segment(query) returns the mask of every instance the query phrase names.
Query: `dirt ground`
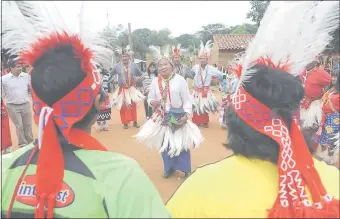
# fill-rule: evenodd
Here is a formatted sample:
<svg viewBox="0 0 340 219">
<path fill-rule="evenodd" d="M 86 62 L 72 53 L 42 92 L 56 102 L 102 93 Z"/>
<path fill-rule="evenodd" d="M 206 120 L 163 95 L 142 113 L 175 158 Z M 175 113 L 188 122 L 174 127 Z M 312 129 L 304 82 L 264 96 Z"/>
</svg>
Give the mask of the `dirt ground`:
<svg viewBox="0 0 340 219">
<path fill-rule="evenodd" d="M 139 130 L 130 126 L 127 130 L 123 129 L 120 120 L 119 111 L 113 109 L 112 114 L 112 118 L 109 124 L 109 131 L 103 132 L 97 132 L 94 125 L 92 128 L 92 135 L 96 137 L 101 143 L 107 147 L 110 151 L 123 154 L 136 160 L 144 170 L 158 190 L 162 197 L 164 202 L 168 200 L 183 180 L 183 175 L 178 173 L 167 179 L 162 178 L 163 170 L 163 164 L 161 156 L 157 151 L 151 151 L 144 145 L 136 143 L 135 139 L 133 137 Z M 210 116 L 210 128 L 202 129 L 202 133 L 205 139 L 204 143 L 197 149 L 191 150 L 191 154 L 192 170 L 193 170 L 202 165 L 220 160 L 230 155 L 230 152 L 222 145 L 226 140 L 227 135 L 225 130 L 221 129 L 218 122 L 218 114 Z M 137 105 L 137 107 L 139 124 L 142 125 L 145 121 L 145 114 L 143 104 L 141 103 Z M 17 145 L 17 139 L 14 125 L 11 122 L 11 132 L 13 145 Z M 37 127 L 34 123 L 33 128 L 33 133 L 36 138 L 37 135 Z M 215 92 L 215 93 L 219 100 L 221 99 L 220 95 Z"/>
</svg>

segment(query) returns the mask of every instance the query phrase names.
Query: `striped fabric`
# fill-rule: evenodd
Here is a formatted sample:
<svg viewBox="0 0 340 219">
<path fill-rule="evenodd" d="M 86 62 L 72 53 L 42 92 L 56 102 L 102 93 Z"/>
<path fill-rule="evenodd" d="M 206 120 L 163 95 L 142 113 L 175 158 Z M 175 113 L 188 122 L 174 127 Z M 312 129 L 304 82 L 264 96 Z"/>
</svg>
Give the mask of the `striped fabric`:
<svg viewBox="0 0 340 219">
<path fill-rule="evenodd" d="M 149 77 L 147 72 L 143 73 L 143 75 L 145 78 L 143 82 L 143 92 L 144 90 L 143 94 L 147 94 L 152 81 L 155 77 L 152 73 L 151 76 L 152 77 Z"/>
</svg>

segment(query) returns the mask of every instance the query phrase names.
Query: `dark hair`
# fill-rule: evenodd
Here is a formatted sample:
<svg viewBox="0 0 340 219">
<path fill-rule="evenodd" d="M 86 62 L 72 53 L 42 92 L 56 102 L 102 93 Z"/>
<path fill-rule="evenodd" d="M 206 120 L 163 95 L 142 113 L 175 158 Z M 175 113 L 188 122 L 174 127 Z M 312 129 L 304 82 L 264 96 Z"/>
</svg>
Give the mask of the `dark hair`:
<svg viewBox="0 0 340 219">
<path fill-rule="evenodd" d="M 17 57 L 10 57 L 7 61 L 7 67 L 9 68 L 13 68 L 17 66 L 17 62 L 15 58 Z"/>
<path fill-rule="evenodd" d="M 59 46 L 61 47 L 54 48 L 46 52 L 33 66 L 33 70 L 31 75 L 32 79 L 32 87 L 39 98 L 48 105 L 51 106 L 63 97 L 70 92 L 82 82 L 86 76 L 85 72 L 81 68 L 81 60 L 74 58 L 75 56 L 73 49 L 71 45 Z M 78 128 L 85 128 L 85 125 L 89 125 L 93 121 L 94 117 L 98 116 L 98 112 L 93 104 L 92 107 L 82 120 L 78 121 L 78 123 L 84 125 L 80 127 L 78 124 Z"/>
<path fill-rule="evenodd" d="M 250 69 L 257 71 L 250 80 L 244 82 L 244 89 L 255 98 L 271 109 L 274 115 L 277 114 L 282 118 L 290 130 L 294 111 L 295 112 L 298 108 L 300 103 L 304 95 L 304 89 L 301 82 L 294 76 L 279 69 L 273 69 L 263 65 L 256 65 Z M 228 126 L 228 142 L 227 147 L 232 149 L 235 154 L 239 154 L 251 158 L 258 158 L 264 160 L 268 160 L 274 163 L 277 163 L 279 149 L 279 145 L 272 139 L 262 134 L 251 127 L 236 114 L 231 106 L 228 107 L 228 118 L 227 122 Z"/>
<path fill-rule="evenodd" d="M 330 76 L 331 74 L 331 78 L 332 77 L 336 76 L 337 77 L 337 81 L 338 81 L 339 75 L 339 69 L 334 69 L 333 71 L 332 69 Z M 340 92 L 338 91 L 339 89 L 339 85 L 337 85 L 337 82 L 334 86 L 331 82 L 326 89 L 326 91 L 327 91 L 334 87 L 335 85 L 335 87 L 336 92 Z"/>
<path fill-rule="evenodd" d="M 307 71 L 309 71 L 316 67 L 319 67 L 320 63 L 319 65 L 319 62 L 314 60 L 314 61 L 311 62 L 307 64 L 305 68 L 306 68 Z"/>
<path fill-rule="evenodd" d="M 150 67 L 153 66 L 155 70 L 155 72 L 154 72 L 157 78 L 158 72 L 157 74 L 156 63 L 155 62 L 151 62 L 148 67 L 147 70 L 148 76 L 150 77 L 151 72 L 150 71 Z"/>
</svg>

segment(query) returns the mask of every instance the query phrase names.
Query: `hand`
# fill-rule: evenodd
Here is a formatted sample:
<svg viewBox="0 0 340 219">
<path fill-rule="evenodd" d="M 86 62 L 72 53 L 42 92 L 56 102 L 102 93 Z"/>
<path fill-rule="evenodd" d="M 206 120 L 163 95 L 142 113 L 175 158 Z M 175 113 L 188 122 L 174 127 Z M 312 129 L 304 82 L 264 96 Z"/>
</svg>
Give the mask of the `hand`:
<svg viewBox="0 0 340 219">
<path fill-rule="evenodd" d="M 160 100 L 155 100 L 151 101 L 151 104 L 153 108 L 158 108 L 160 106 L 161 102 Z"/>
<path fill-rule="evenodd" d="M 186 123 L 188 119 L 187 115 L 184 116 L 179 120 L 177 124 L 178 126 L 182 126 Z"/>
<path fill-rule="evenodd" d="M 145 76 L 141 76 L 141 77 L 136 78 L 136 82 L 141 82 L 145 80 Z"/>
</svg>

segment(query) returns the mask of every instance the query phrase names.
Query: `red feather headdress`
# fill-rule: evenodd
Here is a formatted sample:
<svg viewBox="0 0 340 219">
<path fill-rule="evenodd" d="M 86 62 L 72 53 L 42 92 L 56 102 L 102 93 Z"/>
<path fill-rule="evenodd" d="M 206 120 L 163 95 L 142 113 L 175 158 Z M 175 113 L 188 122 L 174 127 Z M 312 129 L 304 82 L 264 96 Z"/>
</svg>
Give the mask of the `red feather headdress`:
<svg viewBox="0 0 340 219">
<path fill-rule="evenodd" d="M 37 164 L 36 177 L 36 199 L 35 218 L 43 218 L 47 208 L 47 218 L 53 218 L 54 210 L 56 203 L 56 199 L 60 191 L 64 175 L 64 161 L 63 152 L 59 141 L 57 128 L 69 143 L 78 147 L 90 150 L 107 150 L 99 142 L 88 134 L 81 130 L 72 127 L 73 125 L 84 117 L 92 107 L 100 88 L 100 79 L 95 67 L 95 62 L 111 62 L 112 51 L 105 46 L 105 40 L 101 39 L 100 43 L 93 37 L 85 36 L 84 27 L 80 28 L 83 32 L 76 34 L 71 34 L 54 27 L 47 31 L 49 26 L 43 26 L 42 23 L 52 17 L 46 18 L 39 12 L 38 7 L 40 3 L 33 4 L 27 3 L 20 3 L 7 2 L 4 6 L 6 14 L 3 14 L 4 38 L 4 45 L 11 45 L 15 46 L 9 52 L 13 54 L 20 51 L 20 60 L 28 65 L 33 66 L 51 49 L 67 45 L 72 46 L 74 54 L 74 59 L 79 59 L 81 64 L 81 69 L 86 75 L 82 82 L 70 92 L 52 105 L 50 107 L 39 98 L 34 89 L 32 89 L 34 119 L 38 127 L 38 143 L 33 150 L 26 167 L 18 181 L 13 194 L 7 215 L 7 217 L 10 217 L 14 202 L 20 185 L 27 169 L 34 155 L 39 152 Z M 19 43 L 14 44 L 9 36 L 16 36 L 13 40 L 19 40 Z M 20 23 L 13 22 L 13 14 L 18 16 L 14 20 L 18 19 Z M 31 16 L 23 16 L 22 11 Z M 34 75 L 34 67 L 29 71 Z M 82 17 L 84 7 L 82 7 Z"/>
<path fill-rule="evenodd" d="M 177 47 L 175 46 L 172 47 L 173 52 L 173 56 L 181 56 L 181 48 L 180 50 L 181 44 L 178 44 Z"/>
<path fill-rule="evenodd" d="M 278 68 L 285 72 L 297 75 L 303 67 L 325 48 L 332 38 L 329 34 L 336 29 L 339 24 L 339 4 L 332 2 L 301 2 L 288 2 L 272 1 L 269 6 L 261 22 L 261 26 L 246 52 L 240 63 L 234 65 L 229 69 L 236 73 L 240 79 L 240 84 L 232 100 L 232 106 L 237 115 L 252 128 L 274 140 L 280 147 L 277 167 L 279 175 L 279 189 L 277 199 L 268 213 L 268 218 L 298 218 L 302 217 L 309 218 L 339 218 L 339 201 L 328 194 L 314 166 L 313 160 L 296 121 L 292 121 L 292 127 L 290 131 L 282 118 L 278 117 L 273 118 L 271 114 L 272 110 L 256 99 L 244 89 L 243 82 L 249 80 L 258 72 L 250 68 L 258 63 L 273 68 Z M 306 188 L 311 192 L 312 200 L 307 197 Z"/>
</svg>

